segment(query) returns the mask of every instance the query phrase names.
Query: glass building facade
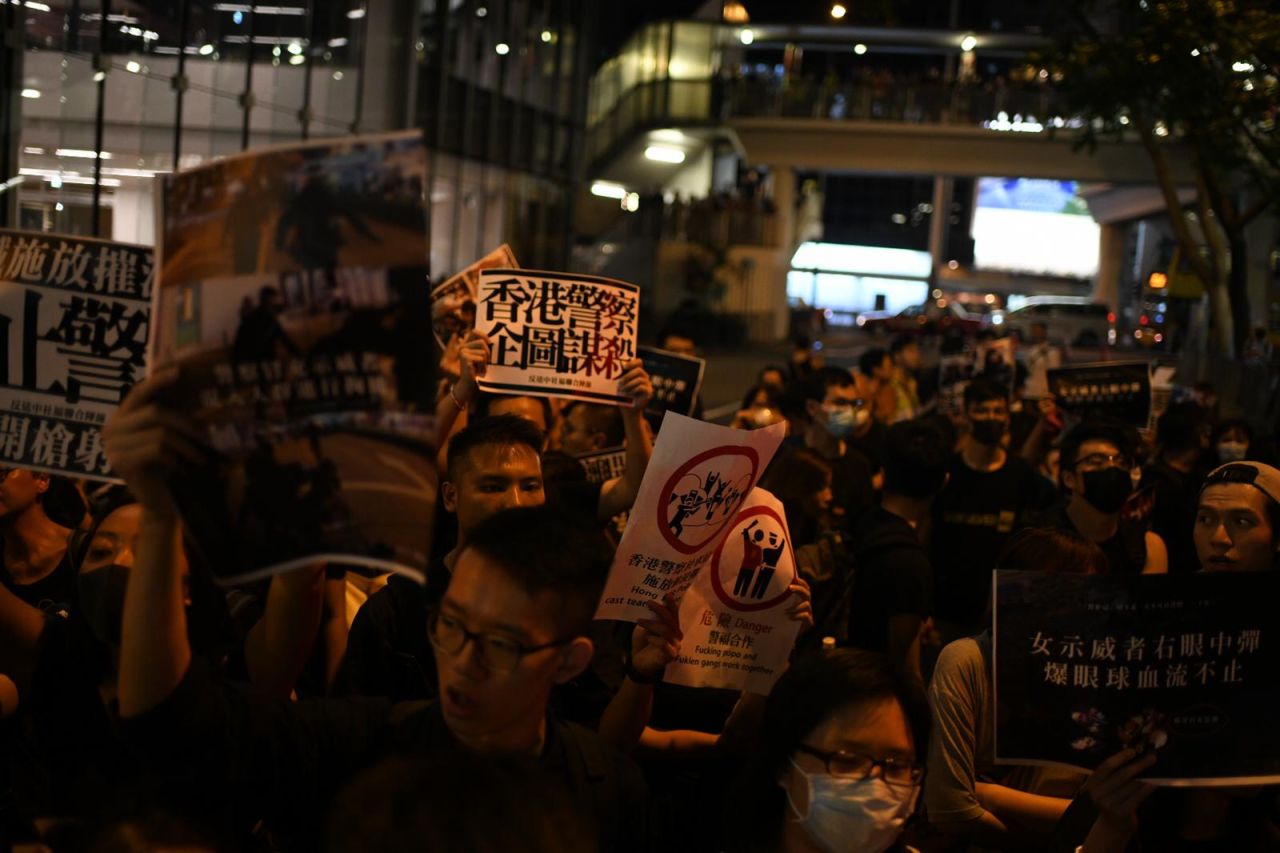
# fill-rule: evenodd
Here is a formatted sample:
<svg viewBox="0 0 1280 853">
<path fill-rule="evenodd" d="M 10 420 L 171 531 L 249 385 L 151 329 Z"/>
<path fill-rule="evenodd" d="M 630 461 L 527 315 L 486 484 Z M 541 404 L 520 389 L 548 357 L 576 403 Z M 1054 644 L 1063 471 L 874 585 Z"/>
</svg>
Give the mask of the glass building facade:
<svg viewBox="0 0 1280 853">
<path fill-rule="evenodd" d="M 431 151 L 430 213 L 433 275 L 446 274 L 508 240 L 524 265 L 551 265 L 565 258 L 572 239 L 568 204 L 582 171 L 573 167 L 584 129 L 586 40 L 593 5 L 583 0 L 465 0 L 278 0 L 279 5 L 191 0 L 12 0 L 0 3 L 5 98 L 0 111 L 0 151 L 5 167 L 0 219 L 5 225 L 148 244 L 155 238 L 155 181 L 168 172 L 246 149 L 340 135 L 422 127 Z"/>
</svg>

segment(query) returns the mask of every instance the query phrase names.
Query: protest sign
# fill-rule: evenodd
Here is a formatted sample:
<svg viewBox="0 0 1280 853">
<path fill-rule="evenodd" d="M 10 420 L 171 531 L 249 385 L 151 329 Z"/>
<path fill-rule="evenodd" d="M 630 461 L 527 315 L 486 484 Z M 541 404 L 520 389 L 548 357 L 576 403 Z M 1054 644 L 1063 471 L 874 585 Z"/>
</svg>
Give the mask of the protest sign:
<svg viewBox="0 0 1280 853">
<path fill-rule="evenodd" d="M 962 414 L 964 410 L 963 401 L 965 389 L 972 380 L 980 377 L 1003 387 L 1013 396 L 1017 368 L 1012 338 L 1006 337 L 981 342 L 975 350 L 942 356 L 939 363 L 939 377 L 937 403 L 937 412 L 947 414 Z"/>
<path fill-rule="evenodd" d="M 484 376 L 476 381 L 482 390 L 497 393 L 538 395 L 617 405 L 631 405 L 631 398 L 619 391 L 618 382 L 628 361 L 634 359 L 640 288 L 622 281 L 568 273 L 510 269 L 482 270 L 475 328 L 489 336 L 492 356 Z"/>
<path fill-rule="evenodd" d="M 796 576 L 794 557 L 783 505 L 769 492 L 755 487 L 733 521 L 704 572 L 700 573 L 682 598 L 678 617 L 684 633 L 680 656 L 667 667 L 664 681 L 687 686 L 741 689 L 767 695 L 784 668 L 801 625 L 786 614 L 798 601 L 788 588 Z"/>
<path fill-rule="evenodd" d="M 936 408 L 940 414 L 963 414 L 963 394 L 975 371 L 975 358 L 973 352 L 941 356 L 939 364 L 939 376 Z"/>
<path fill-rule="evenodd" d="M 155 295 L 152 369 L 175 364 L 181 373 L 167 403 L 192 417 L 209 438 L 205 463 L 180 472 L 172 484 L 191 543 L 218 581 L 232 584 L 324 560 L 420 577 L 425 573 L 436 495 L 433 354 L 427 281 L 424 208 L 425 154 L 420 133 L 404 133 L 327 141 L 246 153 L 168 177 L 161 188 L 160 269 Z"/>
<path fill-rule="evenodd" d="M 592 484 L 601 484 L 620 476 L 624 473 L 626 465 L 626 450 L 624 446 L 604 449 L 593 453 L 579 455 L 575 457 L 583 466 L 586 472 L 588 482 Z"/>
<path fill-rule="evenodd" d="M 431 291 L 433 332 L 442 355 L 441 364 L 445 371 L 456 375 L 459 370 L 458 351 L 467 332 L 474 328 L 480 271 L 493 268 L 517 268 L 519 265 L 508 244 L 504 244 L 497 249 L 447 279 Z"/>
<path fill-rule="evenodd" d="M 1058 764 L 1090 769 L 1124 747 L 1157 751 L 1148 781 L 1166 784 L 1268 784 L 1280 781 L 1280 732 L 1273 717 L 1280 698 L 1280 653 L 1273 610 L 1280 591 L 1280 573 L 1213 572 L 1188 575 L 1092 576 L 1000 571 L 995 578 L 994 663 L 997 763 Z"/>
<path fill-rule="evenodd" d="M 101 441 L 101 427 L 134 384 L 145 376 L 153 271 L 151 248 L 41 233 L 0 230 L 0 413 L 0 461 L 35 470 L 97 480 L 112 479 Z"/>
<path fill-rule="evenodd" d="M 1151 368 L 1147 362 L 1114 362 L 1071 366 L 1048 370 L 1049 389 L 1059 407 L 1076 417 L 1083 418 L 1096 415 L 1103 415 L 1119 419 L 1139 429 L 1146 428 L 1149 423 L 1152 401 Z"/>
<path fill-rule="evenodd" d="M 652 347 L 640 346 L 638 353 L 653 384 L 654 393 L 646 409 L 646 415 L 655 416 L 658 422 L 666 411 L 672 411 L 682 415 L 693 416 L 705 369 L 705 359 L 681 355 Z"/>
<path fill-rule="evenodd" d="M 610 573 L 596 618 L 629 621 L 649 617 L 648 602 L 672 591 L 678 598 L 708 562 L 728 531 L 729 526 L 779 447 L 785 431 L 783 425 L 750 431 L 734 430 L 667 412 Z"/>
</svg>

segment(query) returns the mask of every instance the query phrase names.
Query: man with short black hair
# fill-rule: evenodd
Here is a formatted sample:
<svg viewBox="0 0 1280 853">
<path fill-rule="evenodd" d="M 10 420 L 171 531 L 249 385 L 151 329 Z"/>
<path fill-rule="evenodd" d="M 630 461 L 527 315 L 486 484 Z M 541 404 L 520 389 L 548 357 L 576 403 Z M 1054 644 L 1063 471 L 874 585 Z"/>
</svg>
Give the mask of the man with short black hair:
<svg viewBox="0 0 1280 853">
<path fill-rule="evenodd" d="M 328 802 L 345 781 L 380 757 L 411 752 L 465 751 L 528 754 L 565 784 L 593 827 L 600 850 L 631 850 L 647 846 L 643 782 L 634 766 L 588 731 L 549 716 L 546 702 L 553 685 L 572 679 L 588 666 L 594 646 L 585 634 L 608 567 L 609 553 L 598 536 L 567 524 L 553 511 L 535 506 L 501 509 L 468 528 L 466 542 L 455 556 L 452 577 L 428 631 L 439 675 L 441 702 L 393 704 L 387 699 L 337 699 L 293 703 L 233 688 L 193 659 L 187 636 L 183 584 L 176 557 L 181 543 L 180 525 L 167 489 L 173 463 L 164 448 L 180 446 L 173 415 L 155 402 L 164 378 L 140 385 L 112 419 L 105 433 L 108 458 L 142 503 L 142 517 L 125 605 L 118 688 L 119 708 L 126 734 L 157 771 L 205 797 L 211 811 L 226 803 L 241 817 L 264 816 L 302 849 L 315 849 Z M 527 495 L 525 471 L 503 472 L 506 489 Z M 537 450 L 521 445 L 495 461 L 518 461 Z"/>
<path fill-rule="evenodd" d="M 1166 543 L 1169 556 L 1169 574 L 1186 574 L 1198 570 L 1193 533 L 1200 487 L 1207 472 L 1204 465 L 1205 452 L 1209 444 L 1210 433 L 1204 409 L 1194 401 L 1171 404 L 1157 420 L 1156 441 L 1159 451 L 1157 460 L 1144 467 L 1140 487 L 1154 489 L 1154 503 L 1151 519 L 1151 528 Z"/>
<path fill-rule="evenodd" d="M 1201 491 L 1193 536 L 1202 571 L 1264 571 L 1280 567 L 1280 470 L 1258 462 L 1237 462 L 1219 467 L 1209 474 Z"/>
<path fill-rule="evenodd" d="M 1067 503 L 1055 514 L 1054 523 L 1097 544 L 1106 556 L 1111 574 L 1162 574 L 1167 571 L 1168 557 L 1163 540 L 1143 524 L 1122 517 L 1122 508 L 1132 492 L 1137 441 L 1133 431 L 1124 424 L 1113 420 L 1095 419 L 1082 422 L 1065 434 L 1060 443 L 1060 485 L 1067 495 Z"/>
<path fill-rule="evenodd" d="M 805 408 L 808 424 L 803 435 L 805 445 L 831 462 L 833 467 L 833 510 L 852 516 L 874 503 L 874 490 L 872 484 L 873 467 L 866 455 L 850 446 L 852 442 L 869 431 L 873 423 L 867 401 L 850 371 L 837 367 L 823 367 L 815 372 L 804 384 Z"/>
<path fill-rule="evenodd" d="M 931 552 L 936 582 L 936 614 L 944 642 L 979 632 L 990 592 L 992 568 L 999 553 L 1015 530 L 1045 523 L 1045 514 L 1056 499 L 1056 489 L 1020 457 L 1008 453 L 1003 444 L 1010 424 L 1009 400 L 1005 387 L 977 378 L 969 383 L 964 392 L 965 417 L 969 428 L 968 440 L 961 452 L 952 456 L 949 482 L 934 503 Z"/>
<path fill-rule="evenodd" d="M 563 424 L 560 450 L 575 457 L 603 450 L 622 446 L 626 438 L 624 420 L 619 407 L 599 405 L 583 402 L 573 402 L 563 409 Z"/>
<path fill-rule="evenodd" d="M 371 595 L 357 613 L 349 631 L 346 652 L 334 687 L 340 695 L 386 696 L 394 700 L 424 699 L 436 696 L 435 662 L 426 638 L 427 613 L 443 596 L 459 553 L 464 549 L 473 530 L 493 515 L 505 509 L 543 505 L 545 497 L 540 455 L 543 437 L 535 425 L 514 414 L 480 417 L 452 437 L 448 450 L 445 480 L 440 484 L 443 509 L 457 518 L 457 546 L 430 564 L 425 586 L 401 575 L 392 575 L 382 589 Z"/>
<path fill-rule="evenodd" d="M 886 433 L 883 452 L 884 484 L 881 506 L 871 508 L 853 522 L 848 538 L 855 555 L 855 576 L 850 600 L 849 644 L 885 654 L 908 671 L 920 676 L 919 641 L 922 625 L 931 613 L 932 569 L 918 530 L 927 520 L 933 500 L 947 483 L 950 452 L 945 440 L 936 429 L 917 420 L 895 424 Z"/>
<path fill-rule="evenodd" d="M 896 367 L 893 358 L 886 349 L 872 347 L 863 352 L 858 361 L 858 370 L 862 377 L 869 383 L 873 417 L 880 423 L 889 424 L 894 423 L 897 407 L 897 391 L 895 383 Z"/>
</svg>

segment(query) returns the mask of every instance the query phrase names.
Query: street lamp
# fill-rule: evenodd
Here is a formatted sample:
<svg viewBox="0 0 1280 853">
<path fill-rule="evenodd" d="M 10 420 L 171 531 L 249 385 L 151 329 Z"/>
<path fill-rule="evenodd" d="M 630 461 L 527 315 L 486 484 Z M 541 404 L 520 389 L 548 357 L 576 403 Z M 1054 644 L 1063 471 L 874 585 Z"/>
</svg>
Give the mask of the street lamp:
<svg viewBox="0 0 1280 853">
<path fill-rule="evenodd" d="M 848 10 L 845 6 L 839 3 L 836 3 L 831 6 L 830 13 L 831 17 L 835 20 L 842 20 L 846 15 Z"/>
<path fill-rule="evenodd" d="M 962 51 L 967 53 L 973 51 L 977 43 L 977 39 L 972 35 L 967 35 L 960 41 L 960 46 Z"/>
</svg>

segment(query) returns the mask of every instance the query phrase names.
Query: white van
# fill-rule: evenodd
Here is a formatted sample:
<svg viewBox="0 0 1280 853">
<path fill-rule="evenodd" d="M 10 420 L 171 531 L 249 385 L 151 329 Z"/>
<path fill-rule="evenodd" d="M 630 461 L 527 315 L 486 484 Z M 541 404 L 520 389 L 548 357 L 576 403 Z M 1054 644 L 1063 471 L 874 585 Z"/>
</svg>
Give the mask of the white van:
<svg viewBox="0 0 1280 853">
<path fill-rule="evenodd" d="M 1024 341 L 1029 339 L 1030 327 L 1036 323 L 1045 323 L 1051 343 L 1090 347 L 1116 344 L 1115 316 L 1106 305 L 1085 297 L 1038 296 L 1029 298 L 1015 310 L 1004 312 L 1001 319 L 992 318 L 992 323 L 1012 332 L 1018 332 Z"/>
</svg>

